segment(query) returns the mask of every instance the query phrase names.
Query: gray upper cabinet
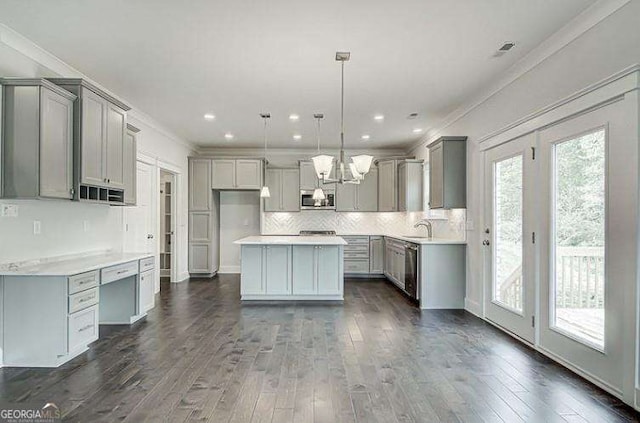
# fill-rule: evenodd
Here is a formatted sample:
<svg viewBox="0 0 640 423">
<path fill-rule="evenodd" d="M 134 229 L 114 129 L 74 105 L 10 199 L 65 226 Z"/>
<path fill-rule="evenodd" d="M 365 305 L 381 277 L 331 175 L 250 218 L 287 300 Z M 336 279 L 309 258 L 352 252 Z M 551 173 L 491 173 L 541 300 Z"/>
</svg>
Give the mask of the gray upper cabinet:
<svg viewBox="0 0 640 423">
<path fill-rule="evenodd" d="M 115 188 L 120 188 L 124 189 L 124 168 L 123 164 L 124 154 L 124 142 L 126 131 L 126 112 L 120 108 L 112 104 L 107 104 L 107 126 L 105 146 L 105 176 L 107 179 L 108 186 Z"/>
<path fill-rule="evenodd" d="M 372 167 L 369 172 L 359 184 L 337 184 L 336 191 L 336 211 L 349 212 L 349 211 L 368 212 L 374 212 L 378 210 L 378 168 Z M 345 170 L 347 179 L 351 177 L 350 171 Z"/>
<path fill-rule="evenodd" d="M 390 212 L 397 211 L 397 169 L 396 160 L 380 160 L 378 163 L 378 211 L 383 212 Z"/>
<path fill-rule="evenodd" d="M 224 190 L 233 189 L 260 189 L 262 184 L 262 160 L 258 159 L 212 159 L 212 188 Z"/>
<path fill-rule="evenodd" d="M 135 205 L 137 197 L 136 186 L 137 188 L 137 140 L 139 129 L 131 125 L 127 124 L 127 131 L 124 138 L 124 158 L 123 162 L 124 182 L 124 199 L 126 205 Z"/>
<path fill-rule="evenodd" d="M 210 211 L 212 206 L 212 186 L 211 182 L 212 178 L 212 160 L 208 159 L 204 159 L 190 158 L 189 163 L 189 211 Z"/>
<path fill-rule="evenodd" d="M 376 167 L 372 166 L 369 172 L 357 187 L 357 211 L 364 212 L 374 212 L 378 211 L 378 170 Z"/>
<path fill-rule="evenodd" d="M 300 210 L 299 199 L 299 169 L 276 169 L 272 168 L 266 170 L 266 186 L 268 186 L 270 191 L 270 198 L 266 198 L 264 204 L 264 211 L 269 212 L 277 212 L 281 211 L 296 212 Z"/>
<path fill-rule="evenodd" d="M 28 79 L 8 78 L 0 80 L 3 86 L 3 111 L 4 115 L 2 167 L 2 193 L 5 198 L 37 198 L 42 197 L 68 199 L 73 199 L 73 104 L 77 96 L 43 79 Z"/>
<path fill-rule="evenodd" d="M 423 164 L 422 160 L 403 160 L 398 162 L 398 211 L 423 211 Z"/>
<path fill-rule="evenodd" d="M 429 162 L 429 204 L 430 208 L 437 209 L 466 208 L 466 143 L 467 137 L 442 137 L 428 146 L 430 159 Z"/>
<path fill-rule="evenodd" d="M 131 110 L 127 105 L 85 80 L 72 78 L 47 78 L 53 83 L 77 95 L 76 106 L 74 110 L 74 156 L 76 173 L 76 190 L 81 200 L 88 200 L 114 204 L 124 204 L 125 176 L 125 137 L 127 125 L 127 111 Z"/>
<path fill-rule="evenodd" d="M 301 190 L 312 190 L 318 187 L 318 179 L 312 161 L 300 161 L 300 181 L 299 185 Z"/>
</svg>

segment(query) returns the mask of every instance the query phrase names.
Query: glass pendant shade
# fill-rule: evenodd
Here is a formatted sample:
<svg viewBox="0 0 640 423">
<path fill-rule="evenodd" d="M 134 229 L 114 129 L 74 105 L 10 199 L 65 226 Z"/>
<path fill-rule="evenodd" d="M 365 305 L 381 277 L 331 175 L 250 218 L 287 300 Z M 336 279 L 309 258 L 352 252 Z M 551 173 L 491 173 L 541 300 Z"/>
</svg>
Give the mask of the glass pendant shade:
<svg viewBox="0 0 640 423">
<path fill-rule="evenodd" d="M 334 158 L 332 156 L 324 155 L 320 155 L 312 158 L 312 159 L 316 173 L 319 179 L 326 177 L 328 178 L 331 173 Z"/>
<path fill-rule="evenodd" d="M 349 163 L 349 167 L 351 172 L 352 178 L 358 181 L 359 181 L 364 179 L 364 177 L 361 173 L 360 174 L 356 168 L 356 165 L 353 163 Z"/>
<path fill-rule="evenodd" d="M 270 191 L 268 186 L 263 186 L 261 189 L 260 194 L 260 198 L 270 198 Z"/>
<path fill-rule="evenodd" d="M 325 199 L 325 195 L 322 189 L 320 188 L 316 188 L 313 193 L 312 198 L 314 200 L 323 200 Z"/>
<path fill-rule="evenodd" d="M 373 156 L 367 155 L 358 155 L 351 158 L 356 169 L 358 173 L 362 175 L 362 176 L 366 175 L 369 171 L 373 160 Z"/>
</svg>

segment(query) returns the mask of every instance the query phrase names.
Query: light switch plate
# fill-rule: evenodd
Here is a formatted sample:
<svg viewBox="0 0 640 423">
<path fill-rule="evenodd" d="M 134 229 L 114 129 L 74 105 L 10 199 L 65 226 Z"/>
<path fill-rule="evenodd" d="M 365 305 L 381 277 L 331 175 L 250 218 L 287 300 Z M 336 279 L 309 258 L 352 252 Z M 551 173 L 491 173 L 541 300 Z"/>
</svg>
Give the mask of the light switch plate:
<svg viewBox="0 0 640 423">
<path fill-rule="evenodd" d="M 466 230 L 469 231 L 473 231 L 474 229 L 474 221 L 472 220 L 467 220 L 466 223 Z"/>
<path fill-rule="evenodd" d="M 18 207 L 17 205 L 7 204 L 2 204 L 0 208 L 0 215 L 3 217 L 18 217 Z"/>
<path fill-rule="evenodd" d="M 41 221 L 36 221 L 33 221 L 33 233 L 34 235 L 38 235 L 41 234 Z"/>
<path fill-rule="evenodd" d="M 87 231 L 88 233 L 90 229 L 90 222 L 88 220 L 84 220 L 83 223 L 83 230 L 86 234 Z"/>
</svg>

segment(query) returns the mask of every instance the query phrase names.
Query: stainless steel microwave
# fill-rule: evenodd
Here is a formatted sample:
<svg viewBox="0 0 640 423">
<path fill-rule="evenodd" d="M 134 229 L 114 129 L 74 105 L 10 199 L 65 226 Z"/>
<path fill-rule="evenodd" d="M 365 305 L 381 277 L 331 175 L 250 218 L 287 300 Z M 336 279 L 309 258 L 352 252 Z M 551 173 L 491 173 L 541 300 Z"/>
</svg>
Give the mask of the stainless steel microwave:
<svg viewBox="0 0 640 423">
<path fill-rule="evenodd" d="M 336 207 L 335 202 L 335 190 L 328 190 L 324 189 L 325 199 L 321 200 L 317 203 L 313 198 L 313 190 L 300 190 L 300 208 L 303 210 L 335 210 Z"/>
</svg>

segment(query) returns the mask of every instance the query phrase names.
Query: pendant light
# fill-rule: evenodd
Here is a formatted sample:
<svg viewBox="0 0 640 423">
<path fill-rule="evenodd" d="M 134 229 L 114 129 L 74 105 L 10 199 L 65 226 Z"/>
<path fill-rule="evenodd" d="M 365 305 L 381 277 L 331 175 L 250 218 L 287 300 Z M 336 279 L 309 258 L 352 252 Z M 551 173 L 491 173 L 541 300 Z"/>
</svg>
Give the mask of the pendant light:
<svg viewBox="0 0 640 423">
<path fill-rule="evenodd" d="M 335 183 L 346 184 L 344 183 L 358 184 L 363 180 L 365 176 L 369 171 L 373 160 L 373 156 L 367 155 L 360 155 L 351 157 L 352 163 L 347 164 L 352 174 L 352 178 L 346 179 L 345 174 L 344 130 L 344 63 L 350 59 L 350 52 L 337 52 L 335 60 L 341 63 L 341 129 L 340 140 L 341 146 L 337 164 L 338 179 L 332 179 L 329 178 L 333 165 L 334 157 L 326 155 L 319 155 L 312 158 L 316 173 L 323 183 Z"/>
<path fill-rule="evenodd" d="M 314 201 L 314 206 L 320 206 L 322 201 L 325 200 L 325 196 L 324 191 L 319 187 L 315 187 L 312 197 Z M 317 151 L 320 156 L 320 127 L 321 119 L 323 119 L 323 114 L 314 114 L 314 117 L 317 121 L 317 127 L 316 131 L 317 139 Z M 322 175 L 317 173 L 318 179 L 322 179 Z M 316 183 L 319 184 L 319 182 Z"/>
<path fill-rule="evenodd" d="M 266 167 L 268 163 L 267 156 L 267 123 L 270 118 L 270 113 L 262 113 L 260 115 L 264 122 L 264 150 L 263 177 L 263 185 L 260 191 L 260 198 L 269 198 L 271 197 L 269 188 L 266 184 Z"/>
</svg>

